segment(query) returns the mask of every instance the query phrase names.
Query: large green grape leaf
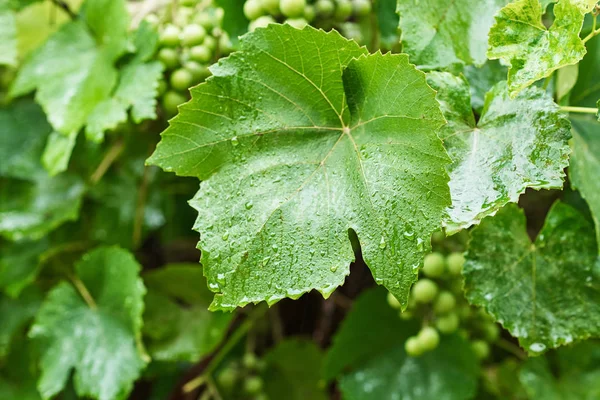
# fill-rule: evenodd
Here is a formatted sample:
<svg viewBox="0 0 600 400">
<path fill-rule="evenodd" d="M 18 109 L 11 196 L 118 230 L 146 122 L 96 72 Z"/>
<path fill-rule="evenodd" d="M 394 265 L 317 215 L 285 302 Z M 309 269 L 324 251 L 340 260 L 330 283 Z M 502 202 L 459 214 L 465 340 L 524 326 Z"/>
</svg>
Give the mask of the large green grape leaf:
<svg viewBox="0 0 600 400">
<path fill-rule="evenodd" d="M 596 36 L 588 41 L 585 45 L 588 52 L 578 65 L 579 67 L 577 82 L 572 91 L 568 102 L 572 105 L 586 107 L 595 107 L 597 102 L 600 97 L 600 81 L 598 78 L 598 68 L 600 65 L 600 36 Z"/>
<path fill-rule="evenodd" d="M 10 90 L 11 96 L 20 96 L 37 88 L 36 99 L 48 116 L 49 121 L 57 133 L 51 137 L 47 145 L 44 160 L 46 168 L 53 174 L 64 171 L 66 167 L 75 142 L 75 137 L 93 111 L 99 104 L 108 99 L 119 76 L 113 63 L 125 52 L 127 45 L 126 36 L 128 18 L 124 0 L 87 0 L 82 11 L 85 18 L 64 25 L 27 59 L 21 68 Z"/>
<path fill-rule="evenodd" d="M 206 288 L 206 280 L 202 273 L 202 269 L 198 265 L 175 264 L 144 274 L 144 280 L 148 289 L 144 319 L 144 335 L 147 339 L 148 348 L 153 360 L 170 361 L 181 361 L 196 362 L 211 352 L 219 344 L 226 332 L 233 315 L 229 313 L 207 311 L 212 298 L 212 293 Z"/>
<path fill-rule="evenodd" d="M 506 4 L 509 0 L 456 0 L 452 1 L 426 0 L 397 0 L 397 11 L 400 16 L 401 39 L 403 46 L 403 51 L 409 54 L 411 62 L 426 69 L 451 68 L 457 68 L 463 65 L 482 65 L 486 60 L 486 51 L 488 43 L 488 33 L 494 22 L 494 14 Z"/>
<path fill-rule="evenodd" d="M 22 292 L 18 298 L 10 298 L 0 294 L 0 360 L 8 354 L 11 348 L 13 340 L 17 337 L 23 336 L 25 326 L 33 317 L 37 311 L 41 302 L 42 297 L 40 292 L 36 287 L 31 287 Z"/>
<path fill-rule="evenodd" d="M 328 380 L 341 376 L 344 371 L 353 369 L 358 367 L 368 360 L 386 352 L 391 348 L 401 343 L 417 330 L 416 324 L 399 319 L 397 311 L 389 306 L 386 301 L 386 291 L 380 288 L 366 290 L 353 304 L 352 308 L 342 322 L 340 327 L 333 339 L 332 344 L 328 350 L 323 365 L 323 377 Z"/>
<path fill-rule="evenodd" d="M 43 147 L 51 128 L 46 121 L 43 113 L 39 107 L 29 100 L 17 101 L 5 108 L 0 108 L 0 124 L 3 130 L 0 140 L 0 219 L 0 235 L 10 240 L 39 239 L 63 223 L 77 218 L 85 187 L 83 181 L 75 175 L 66 174 L 53 178 L 48 177 L 40 162 Z"/>
<path fill-rule="evenodd" d="M 550 96 L 539 88 L 528 88 L 513 99 L 509 98 L 506 82 L 499 83 L 486 94 L 484 107 L 477 123 L 471 109 L 469 86 L 462 77 L 456 77 L 446 72 L 433 72 L 428 75 L 428 83 L 438 91 L 437 96 L 448 123 L 439 133 L 453 162 L 449 169 L 452 204 L 448 209 L 448 217 L 445 222 L 448 232 L 454 232 L 477 223 L 486 216 L 494 214 L 508 202 L 516 202 L 521 194 L 528 188 L 538 189 L 561 188 L 563 184 L 564 170 L 568 165 L 570 125 Z"/>
<path fill-rule="evenodd" d="M 569 174 L 572 186 L 578 189 L 589 205 L 596 227 L 597 243 L 600 243 L 600 136 L 600 123 L 581 118 L 572 117 L 573 128 L 573 138 L 572 142 L 573 152 L 570 163 Z"/>
<path fill-rule="evenodd" d="M 528 237 L 524 213 L 515 205 L 509 204 L 493 218 L 485 219 L 473 232 L 463 271 L 467 299 L 473 304 L 483 307 L 518 339 L 521 346 L 532 355 L 539 354 L 548 349 L 600 334 L 600 291 L 598 271 L 594 267 L 597 251 L 593 225 L 575 209 L 558 201 L 551 209 L 543 227 L 533 244 Z"/>
<path fill-rule="evenodd" d="M 240 42 L 241 50 L 212 67 L 213 78 L 192 89 L 192 100 L 180 108 L 180 113 L 162 135 L 162 140 L 149 162 L 181 175 L 196 176 L 204 182 L 191 204 L 200 213 L 194 228 L 200 232 L 203 264 L 210 288 L 217 294 L 211 308 L 225 309 L 265 300 L 271 304 L 285 297 L 296 298 L 314 288 L 326 296 L 344 281 L 354 256 L 348 233 L 351 228 L 359 237 L 364 258 L 378 283 L 384 285 L 406 305 L 410 285 L 415 281 L 418 267 L 429 246 L 429 236 L 440 224 L 442 212 L 449 202 L 445 167 L 447 158 L 435 130 L 444 122 L 433 92 L 426 84 L 424 74 L 410 65 L 406 55 L 365 55 L 365 49 L 333 32 L 327 33 L 309 27 L 299 31 L 288 25 L 273 25 L 244 36 Z"/>
<path fill-rule="evenodd" d="M 45 400 L 51 398 L 63 389 L 73 369 L 75 388 L 79 396 L 90 397 L 101 400 L 117 400 L 126 398 L 145 363 L 140 343 L 143 306 L 144 286 L 139 276 L 140 266 L 131 254 L 124 250 L 115 247 L 97 248 L 86 255 L 75 266 L 77 276 L 74 281 L 79 287 L 79 293 L 74 286 L 66 282 L 60 283 L 49 292 L 38 313 L 29 334 L 38 344 L 41 350 L 41 375 L 37 387 Z"/>
<path fill-rule="evenodd" d="M 17 297 L 25 287 L 34 281 L 40 266 L 40 257 L 49 247 L 48 240 L 43 239 L 36 241 L 24 241 L 14 242 L 0 241 L 0 290 L 12 297 Z"/>
<path fill-rule="evenodd" d="M 263 357 L 266 366 L 263 376 L 265 383 L 264 391 L 270 399 L 303 400 L 325 400 L 329 398 L 321 381 L 320 371 L 324 355 L 314 342 L 296 339 L 289 339 L 279 343 Z"/>
<path fill-rule="evenodd" d="M 578 63 L 586 53 L 585 45 L 579 36 L 582 27 L 585 14 L 591 11 L 593 4 L 590 0 L 560 0 L 554 8 L 555 19 L 553 24 L 548 30 L 542 22 L 542 8 L 539 0 L 517 0 L 504 7 L 496 16 L 496 23 L 490 30 L 487 56 L 491 59 L 499 59 L 509 65 L 508 80 L 509 90 L 511 97 L 515 96 L 523 89 L 540 79 L 547 77 L 554 71 L 564 66 Z"/>
<path fill-rule="evenodd" d="M 557 364 L 553 369 L 547 358 L 541 357 L 529 359 L 522 367 L 519 378 L 528 394 L 530 399 L 559 400 L 592 400 L 600 398 L 600 346 L 597 342 L 587 341 L 572 347 L 558 349 L 557 353 L 553 359 Z"/>
</svg>

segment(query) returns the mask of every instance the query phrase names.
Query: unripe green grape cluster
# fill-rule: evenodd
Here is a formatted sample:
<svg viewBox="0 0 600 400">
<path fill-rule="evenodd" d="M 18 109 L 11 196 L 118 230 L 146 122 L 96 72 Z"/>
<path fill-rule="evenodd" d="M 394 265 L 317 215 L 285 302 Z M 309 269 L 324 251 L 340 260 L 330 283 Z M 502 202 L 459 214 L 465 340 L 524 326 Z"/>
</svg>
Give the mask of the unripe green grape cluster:
<svg viewBox="0 0 600 400">
<path fill-rule="evenodd" d="M 462 253 L 465 245 L 458 243 L 447 243 L 451 240 L 433 236 L 434 247 L 439 247 L 443 251 L 434 251 L 426 256 L 418 281 L 412 286 L 407 309 L 399 314 L 401 319 L 418 319 L 421 323 L 421 330 L 414 336 L 408 338 L 405 343 L 405 350 L 409 356 L 416 357 L 433 350 L 439 345 L 442 336 L 457 333 L 470 340 L 475 355 L 482 361 L 490 355 L 490 344 L 498 340 L 500 333 L 500 328 L 487 313 L 468 304 L 464 296 L 462 288 L 462 270 L 465 259 Z M 388 292 L 388 303 L 392 308 L 400 310 L 401 304 L 392 294 Z"/>
<path fill-rule="evenodd" d="M 361 30 L 358 24 L 369 16 L 372 10 L 371 0 L 246 0 L 244 6 L 244 13 L 250 21 L 249 27 L 250 31 L 267 26 L 271 23 L 287 23 L 299 29 L 309 24 L 327 30 L 335 28 L 348 38 L 354 39 L 361 44 L 363 40 Z"/>
<path fill-rule="evenodd" d="M 202 82 L 211 75 L 208 66 L 216 61 L 219 57 L 227 55 L 233 50 L 230 38 L 222 28 L 224 13 L 223 9 L 214 5 L 211 1 L 189 0 L 180 0 L 179 2 L 163 9 L 161 15 L 151 14 L 145 19 L 159 31 L 159 48 L 157 52 L 157 59 L 163 64 L 165 72 L 164 79 L 160 87 L 162 108 L 169 117 L 177 114 L 177 107 L 189 99 L 189 88 Z"/>
<path fill-rule="evenodd" d="M 248 352 L 240 359 L 235 359 L 230 361 L 222 368 L 217 372 L 216 381 L 220 390 L 230 398 L 240 398 L 256 400 L 270 400 L 264 391 L 264 384 L 263 379 L 259 376 L 265 367 L 264 361 L 260 360 L 253 352 Z"/>
</svg>

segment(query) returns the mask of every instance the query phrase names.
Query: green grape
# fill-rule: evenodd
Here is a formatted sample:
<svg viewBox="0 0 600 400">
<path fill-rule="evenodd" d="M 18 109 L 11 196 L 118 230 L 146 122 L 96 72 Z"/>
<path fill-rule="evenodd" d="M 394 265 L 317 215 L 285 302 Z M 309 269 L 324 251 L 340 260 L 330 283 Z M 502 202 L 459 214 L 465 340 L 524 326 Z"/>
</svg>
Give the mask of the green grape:
<svg viewBox="0 0 600 400">
<path fill-rule="evenodd" d="M 263 387 L 264 386 L 263 381 L 260 377 L 256 376 L 250 376 L 245 379 L 244 384 L 244 392 L 251 395 L 256 394 L 257 394 L 262 391 Z"/>
<path fill-rule="evenodd" d="M 181 68 L 176 70 L 171 74 L 170 79 L 170 84 L 172 88 L 178 91 L 184 91 L 188 89 L 192 85 L 193 81 L 193 76 L 191 72 L 183 68 Z"/>
<path fill-rule="evenodd" d="M 230 366 L 226 366 L 228 367 L 223 368 L 216 377 L 216 381 L 221 388 L 229 391 L 233 389 L 236 384 L 239 378 L 239 374 L 235 367 Z"/>
<path fill-rule="evenodd" d="M 225 55 L 229 54 L 229 53 L 233 52 L 233 45 L 231 40 L 229 36 L 226 32 L 223 32 L 219 37 L 219 48 L 221 53 Z"/>
<path fill-rule="evenodd" d="M 394 295 L 390 292 L 388 292 L 387 297 L 387 301 L 390 306 L 391 307 L 395 309 L 399 309 L 401 308 L 401 304 Z"/>
<path fill-rule="evenodd" d="M 358 43 L 362 43 L 363 39 L 363 35 L 361 31 L 361 29 L 359 25 L 353 22 L 346 22 L 341 25 L 341 29 L 343 33 L 344 36 L 350 39 L 354 40 Z"/>
<path fill-rule="evenodd" d="M 195 17 L 194 22 L 203 26 L 207 31 L 212 29 L 213 27 L 214 29 L 214 24 L 215 20 L 211 14 L 204 12 L 200 12 L 202 13 L 198 13 Z"/>
<path fill-rule="evenodd" d="M 444 241 L 445 237 L 445 236 L 444 232 L 440 231 L 436 231 L 438 232 L 434 232 L 431 239 L 433 243 L 438 244 Z"/>
<path fill-rule="evenodd" d="M 434 311 L 439 314 L 447 313 L 453 310 L 456 306 L 456 300 L 455 296 L 451 293 L 447 291 L 441 291 L 438 296 L 434 303 Z"/>
<path fill-rule="evenodd" d="M 159 17 L 155 14 L 148 14 L 144 19 L 149 25 L 155 28 L 159 27 L 160 21 Z"/>
<path fill-rule="evenodd" d="M 203 46 L 205 46 L 211 50 L 211 52 L 215 50 L 217 45 L 217 43 L 216 39 L 212 36 L 206 36 L 204 40 Z M 258 19 L 262 18 L 264 17 L 261 17 Z"/>
<path fill-rule="evenodd" d="M 433 252 L 425 256 L 423 269 L 422 270 L 424 274 L 428 277 L 432 278 L 436 278 L 440 277 L 444 274 L 446 261 L 444 256 L 438 252 Z"/>
<path fill-rule="evenodd" d="M 400 319 L 405 320 L 410 320 L 410 319 L 414 318 L 414 316 L 412 312 L 408 310 L 403 311 L 405 312 L 400 312 L 399 315 Z"/>
<path fill-rule="evenodd" d="M 458 311 L 459 317 L 464 320 L 471 318 L 473 314 L 473 312 L 472 308 L 468 305 L 463 305 L 465 306 L 460 307 Z"/>
<path fill-rule="evenodd" d="M 197 45 L 201 44 L 206 36 L 206 30 L 201 25 L 193 24 L 185 26 L 181 34 L 181 41 L 182 45 L 188 47 Z"/>
<path fill-rule="evenodd" d="M 449 314 L 437 317 L 436 320 L 436 327 L 438 331 L 444 334 L 450 334 L 454 332 L 458 329 L 460 323 L 460 319 L 456 313 L 449 313 Z"/>
<path fill-rule="evenodd" d="M 180 65 L 179 54 L 175 49 L 170 48 L 162 48 L 159 52 L 157 57 L 160 62 L 164 65 L 166 70 L 174 69 Z"/>
<path fill-rule="evenodd" d="M 485 340 L 489 342 L 493 342 L 497 341 L 500 335 L 500 329 L 498 325 L 492 322 L 489 322 L 482 326 L 482 332 Z"/>
<path fill-rule="evenodd" d="M 279 15 L 280 13 L 279 4 L 279 0 L 260 0 L 260 3 L 262 7 L 262 9 L 266 10 L 269 14 L 274 15 Z"/>
<path fill-rule="evenodd" d="M 257 19 L 264 14 L 264 11 L 261 4 L 260 0 L 248 0 L 244 3 L 243 10 L 244 14 L 248 19 L 252 21 Z"/>
<path fill-rule="evenodd" d="M 175 115 L 178 110 L 178 106 L 186 102 L 188 99 L 181 94 L 173 91 L 167 91 L 162 98 L 162 104 L 165 111 L 168 115 Z"/>
<path fill-rule="evenodd" d="M 407 339 L 404 346 L 406 352 L 409 356 L 413 357 L 417 357 L 421 355 L 424 351 L 419 340 L 417 336 L 412 336 Z"/>
<path fill-rule="evenodd" d="M 372 8 L 370 0 L 354 0 L 353 5 L 353 11 L 355 16 L 361 17 L 368 16 L 371 11 Z"/>
<path fill-rule="evenodd" d="M 164 28 L 159 37 L 159 41 L 162 46 L 170 47 L 174 47 L 178 46 L 180 42 L 179 38 L 180 34 L 180 29 L 172 24 L 167 24 Z"/>
<path fill-rule="evenodd" d="M 318 0 L 315 4 L 315 10 L 317 15 L 322 18 L 328 18 L 332 16 L 335 10 L 335 5 L 332 0 Z"/>
<path fill-rule="evenodd" d="M 179 0 L 179 4 L 186 7 L 192 7 L 196 5 L 197 4 L 197 0 Z"/>
<path fill-rule="evenodd" d="M 439 334 L 435 328 L 431 327 L 423 327 L 417 336 L 421 347 L 426 351 L 430 351 L 435 349 L 439 344 L 440 339 Z"/>
<path fill-rule="evenodd" d="M 316 15 L 315 7 L 312 5 L 307 5 L 304 10 L 304 18 L 306 21 L 311 22 L 315 19 Z"/>
<path fill-rule="evenodd" d="M 450 288 L 455 295 L 459 297 L 463 297 L 464 296 L 463 289 L 463 283 L 462 279 L 455 279 L 450 282 Z"/>
<path fill-rule="evenodd" d="M 275 23 L 275 20 L 270 16 L 263 16 L 253 21 L 249 24 L 249 31 L 253 31 L 258 28 L 266 28 L 269 24 L 274 23 Z"/>
<path fill-rule="evenodd" d="M 475 354 L 478 359 L 482 360 L 488 357 L 490 353 L 490 348 L 488 343 L 482 340 L 474 340 L 471 344 L 473 350 Z"/>
<path fill-rule="evenodd" d="M 337 6 L 335 10 L 334 17 L 336 20 L 341 22 L 345 21 L 352 15 L 353 9 L 352 3 L 348 0 L 338 0 L 337 2 Z"/>
<path fill-rule="evenodd" d="M 162 95 L 165 93 L 167 89 L 167 85 L 164 79 L 160 79 L 158 83 L 157 91 L 158 95 Z"/>
<path fill-rule="evenodd" d="M 459 275 L 462 273 L 462 269 L 465 261 L 463 254 L 455 252 L 448 255 L 446 262 L 447 262 L 449 272 L 453 275 Z"/>
<path fill-rule="evenodd" d="M 191 48 L 189 52 L 190 59 L 201 63 L 207 63 L 211 60 L 212 56 L 212 53 L 210 49 L 204 45 L 199 45 Z"/>
<path fill-rule="evenodd" d="M 184 68 L 192 74 L 194 82 L 198 83 L 203 81 L 211 75 L 210 71 L 207 66 L 198 63 L 194 61 L 189 61 L 185 63 Z"/>
<path fill-rule="evenodd" d="M 438 291 L 438 287 L 436 283 L 431 280 L 427 279 L 419 279 L 414 285 L 412 289 L 412 294 L 416 302 L 421 303 L 428 303 L 432 302 L 435 298 Z"/>
<path fill-rule="evenodd" d="M 308 23 L 305 19 L 301 18 L 287 18 L 284 23 L 286 23 L 297 29 L 302 29 L 308 25 Z"/>
<path fill-rule="evenodd" d="M 242 363 L 246 369 L 254 371 L 257 370 L 258 366 L 258 361 L 259 361 L 255 354 L 251 352 L 248 352 L 244 354 L 242 361 Z"/>
<path fill-rule="evenodd" d="M 192 21 L 192 17 L 195 13 L 195 10 L 192 8 L 184 7 L 180 7 L 178 10 L 177 21 L 179 22 L 180 26 L 183 25 L 187 24 Z"/>
<path fill-rule="evenodd" d="M 283 15 L 289 18 L 295 18 L 302 17 L 306 6 L 306 0 L 280 0 L 280 9 Z"/>
</svg>

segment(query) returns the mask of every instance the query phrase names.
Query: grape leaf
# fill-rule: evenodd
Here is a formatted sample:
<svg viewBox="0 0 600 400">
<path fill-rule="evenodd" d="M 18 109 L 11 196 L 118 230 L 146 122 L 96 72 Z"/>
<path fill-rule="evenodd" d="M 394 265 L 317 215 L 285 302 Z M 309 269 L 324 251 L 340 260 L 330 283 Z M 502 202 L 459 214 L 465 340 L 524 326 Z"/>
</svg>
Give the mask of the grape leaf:
<svg viewBox="0 0 600 400">
<path fill-rule="evenodd" d="M 101 103 L 109 98 L 110 93 L 117 82 L 118 75 L 114 63 L 124 52 L 127 46 L 126 35 L 128 18 L 124 0 L 87 0 L 83 7 L 84 20 L 76 20 L 64 25 L 27 59 L 14 81 L 10 91 L 11 96 L 20 96 L 37 88 L 36 99 L 48 116 L 49 121 L 57 133 L 49 139 L 44 157 L 45 165 L 52 174 L 62 172 L 66 167 L 78 132 L 84 125 L 91 112 Z"/>
<path fill-rule="evenodd" d="M 486 60 L 486 52 L 489 29 L 494 23 L 493 15 L 506 4 L 509 0 L 458 0 L 442 2 L 435 0 L 397 0 L 397 11 L 400 16 L 401 39 L 403 46 L 403 51 L 409 54 L 411 62 L 425 69 L 449 68 L 454 69 L 464 65 L 482 65 Z"/>
<path fill-rule="evenodd" d="M 49 247 L 48 240 L 43 239 L 38 241 L 0 242 L 0 289 L 12 297 L 18 297 L 23 289 L 35 280 L 40 266 L 39 258 Z"/>
<path fill-rule="evenodd" d="M 74 278 L 80 293 L 67 282 L 60 283 L 49 292 L 38 313 L 29 335 L 36 340 L 42 351 L 41 368 L 42 372 L 38 384 L 38 388 L 44 399 L 49 399 L 62 390 L 73 368 L 75 388 L 79 396 L 93 397 L 100 400 L 125 399 L 145 364 L 140 342 L 143 306 L 144 286 L 139 276 L 140 266 L 128 251 L 113 247 L 95 249 L 84 256 L 75 266 L 78 278 Z M 88 302 L 83 300 L 84 292 Z"/>
<path fill-rule="evenodd" d="M 570 348 L 564 348 L 558 349 L 555 359 L 557 360 L 558 378 L 553 373 L 547 358 L 539 357 L 527 360 L 520 371 L 520 379 L 531 399 L 560 400 L 591 400 L 600 398 L 600 347 L 597 342 L 587 341 Z"/>
<path fill-rule="evenodd" d="M 217 293 L 210 308 L 228 310 L 253 302 L 266 301 L 271 304 L 285 297 L 296 298 L 314 288 L 326 296 L 344 281 L 354 256 L 347 232 L 352 228 L 360 239 L 364 258 L 378 283 L 384 285 L 406 305 L 410 285 L 416 280 L 417 268 L 429 246 L 429 237 L 440 223 L 442 211 L 448 204 L 446 164 L 447 158 L 435 131 L 443 122 L 433 91 L 426 84 L 424 75 L 409 64 L 406 55 L 364 55 L 366 51 L 334 32 L 327 33 L 308 27 L 300 31 L 288 25 L 273 25 L 242 37 L 240 50 L 211 68 L 213 75 L 207 82 L 192 89 L 192 100 L 180 108 L 180 113 L 171 123 L 149 162 L 180 175 L 196 176 L 204 182 L 191 204 L 199 213 L 195 229 L 200 232 L 203 263 L 210 288 Z"/>
<path fill-rule="evenodd" d="M 289 339 L 279 343 L 264 356 L 266 366 L 263 376 L 265 383 L 264 391 L 270 399 L 303 400 L 325 400 L 329 398 L 326 393 L 320 380 L 320 373 L 323 357 L 321 351 L 314 342 L 295 339 Z"/>
<path fill-rule="evenodd" d="M 573 141 L 572 139 L 573 153 L 571 159 L 569 171 L 569 176 L 573 187 L 578 189 L 583 197 L 587 202 L 589 206 L 596 225 L 596 231 L 597 243 L 600 243 L 600 181 L 598 178 L 600 175 L 600 124 L 592 121 L 581 118 L 572 117 L 573 128 Z"/>
<path fill-rule="evenodd" d="M 509 65 L 508 82 L 510 96 L 514 97 L 522 90 L 536 81 L 549 76 L 554 71 L 564 66 L 578 63 L 586 53 L 585 45 L 579 36 L 582 27 L 585 14 L 591 11 L 593 4 L 587 0 L 560 0 L 554 8 L 555 19 L 553 24 L 548 30 L 542 22 L 542 8 L 539 0 L 517 0 L 504 7 L 495 17 L 496 23 L 491 29 L 489 35 L 489 45 L 487 56 L 491 59 L 499 59 Z"/>
<path fill-rule="evenodd" d="M 34 287 L 31 287 L 26 290 L 17 298 L 10 298 L 0 294 L 0 321 L 3 321 L 0 325 L 0 359 L 4 358 L 9 352 L 13 339 L 22 335 L 22 331 L 27 323 L 33 318 L 40 305 L 42 296 L 38 289 Z"/>
<path fill-rule="evenodd" d="M 15 66 L 17 63 L 17 28 L 15 12 L 9 8 L 9 3 L 2 1 L 0 4 L 0 65 L 4 65 Z"/>
<path fill-rule="evenodd" d="M 399 319 L 397 311 L 389 306 L 386 301 L 386 291 L 380 287 L 364 291 L 353 304 L 352 308 L 342 322 L 339 329 L 333 338 L 332 344 L 329 348 L 323 364 L 323 378 L 329 380 L 341 376 L 344 371 L 359 367 L 371 358 L 376 357 L 387 352 L 393 347 L 401 343 L 418 330 L 416 324 Z"/>
<path fill-rule="evenodd" d="M 520 344 L 529 354 L 536 355 L 548 349 L 600 334 L 600 288 L 597 282 L 600 277 L 594 267 L 597 251 L 593 226 L 578 211 L 558 201 L 550 210 L 544 226 L 535 241 L 531 242 L 527 233 L 524 213 L 515 205 L 509 204 L 493 218 L 485 219 L 473 232 L 463 271 L 466 295 L 470 303 L 481 306 L 518 339 Z"/>
<path fill-rule="evenodd" d="M 577 82 L 572 91 L 569 100 L 569 104 L 576 106 L 587 107 L 595 107 L 597 102 L 600 97 L 600 82 L 598 79 L 598 65 L 600 65 L 600 36 L 596 36 L 588 41 L 585 45 L 588 52 L 578 65 L 579 69 L 578 78 Z"/>
<path fill-rule="evenodd" d="M 399 25 L 399 15 L 395 12 L 396 8 L 396 0 L 381 0 L 374 2 L 373 7 L 377 17 L 377 24 L 379 31 L 375 33 L 378 34 L 381 46 L 386 49 L 390 49 L 397 45 L 399 41 L 398 27 Z"/>
<path fill-rule="evenodd" d="M 232 314 L 219 312 L 208 312 L 208 306 L 212 299 L 212 294 L 206 287 L 206 280 L 202 274 L 202 269 L 197 265 L 173 264 L 145 274 L 144 280 L 148 288 L 144 318 L 144 334 L 148 339 L 148 347 L 153 360 L 170 361 L 183 361 L 196 362 L 214 350 L 226 333 L 227 329 L 232 318 Z"/>
<path fill-rule="evenodd" d="M 244 0 L 216 0 L 215 3 L 224 10 L 223 23 L 223 29 L 230 35 L 231 39 L 235 45 L 238 41 L 238 37 L 247 32 L 249 22 L 243 11 Z"/>
<path fill-rule="evenodd" d="M 508 202 L 517 202 L 520 195 L 528 188 L 540 189 L 561 188 L 563 184 L 564 170 L 568 165 L 570 125 L 550 96 L 539 88 L 529 88 L 513 99 L 509 98 L 506 82 L 499 83 L 487 93 L 481 117 L 477 123 L 471 110 L 469 86 L 463 78 L 454 76 L 446 72 L 433 72 L 428 75 L 428 84 L 438 91 L 437 97 L 448 123 L 439 133 L 453 162 L 449 168 L 452 205 L 447 209 L 448 217 L 445 223 L 448 232 L 452 233 L 478 223 L 482 218 L 494 214 Z"/>
</svg>

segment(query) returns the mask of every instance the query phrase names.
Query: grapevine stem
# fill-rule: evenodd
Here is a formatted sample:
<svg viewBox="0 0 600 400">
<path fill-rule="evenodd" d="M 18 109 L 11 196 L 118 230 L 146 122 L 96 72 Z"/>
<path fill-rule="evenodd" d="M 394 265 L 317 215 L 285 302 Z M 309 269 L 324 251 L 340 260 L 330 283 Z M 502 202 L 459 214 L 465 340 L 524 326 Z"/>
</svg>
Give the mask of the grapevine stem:
<svg viewBox="0 0 600 400">
<path fill-rule="evenodd" d="M 251 329 L 256 319 L 265 312 L 265 308 L 261 307 L 255 310 L 236 330 L 228 339 L 207 365 L 202 374 L 188 382 L 182 388 L 184 393 L 190 393 L 204 384 L 211 385 L 210 377 L 212 373 L 220 364 L 227 355 Z"/>
<path fill-rule="evenodd" d="M 495 344 L 499 347 L 509 352 L 514 355 L 518 358 L 522 360 L 528 359 L 527 358 L 527 357 L 520 347 L 519 347 L 505 339 L 501 338 Z"/>
<path fill-rule="evenodd" d="M 76 275 L 69 274 L 69 277 L 73 284 L 89 307 L 94 310 L 97 310 L 97 305 L 92 296 L 86 287 L 80 279 Z"/>
<path fill-rule="evenodd" d="M 580 107 L 562 106 L 563 107 L 560 107 L 561 111 L 573 113 L 574 113 L 597 114 L 599 110 L 596 108 L 584 107 Z"/>
<path fill-rule="evenodd" d="M 91 183 L 94 184 L 98 183 L 103 176 L 107 171 L 112 164 L 118 157 L 124 149 L 124 144 L 122 140 L 117 140 L 107 152 L 102 160 L 90 178 Z"/>
<path fill-rule="evenodd" d="M 64 1 L 60 0 L 52 0 L 52 1 L 55 5 L 63 10 L 69 15 L 71 19 L 75 19 L 77 18 L 77 14 L 71 10 L 71 9 L 68 4 Z"/>
<path fill-rule="evenodd" d="M 600 29 L 596 29 L 597 25 L 597 23 L 598 15 L 594 15 L 593 23 L 592 27 L 592 31 L 583 39 L 583 42 L 584 44 L 591 39 L 597 35 L 600 34 Z"/>
</svg>

